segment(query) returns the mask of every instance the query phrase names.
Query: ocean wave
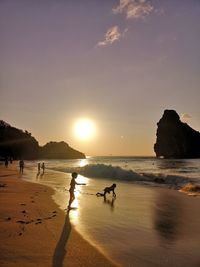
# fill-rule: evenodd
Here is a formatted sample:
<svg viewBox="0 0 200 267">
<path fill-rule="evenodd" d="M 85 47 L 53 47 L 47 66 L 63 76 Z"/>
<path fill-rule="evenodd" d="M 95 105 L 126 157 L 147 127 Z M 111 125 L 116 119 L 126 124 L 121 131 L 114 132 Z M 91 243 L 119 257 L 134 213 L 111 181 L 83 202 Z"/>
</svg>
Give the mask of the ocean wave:
<svg viewBox="0 0 200 267">
<path fill-rule="evenodd" d="M 192 180 L 186 177 L 173 175 L 167 175 L 151 173 L 142 173 L 140 174 L 131 170 L 124 169 L 118 166 L 115 166 L 103 164 L 89 164 L 82 167 L 75 167 L 62 169 L 60 168 L 56 170 L 63 171 L 69 173 L 76 172 L 86 177 L 93 178 L 97 178 L 108 179 L 118 181 L 116 180 L 127 182 L 134 182 L 149 183 L 159 185 L 165 185 L 177 187 L 180 187 L 186 184 Z"/>
</svg>

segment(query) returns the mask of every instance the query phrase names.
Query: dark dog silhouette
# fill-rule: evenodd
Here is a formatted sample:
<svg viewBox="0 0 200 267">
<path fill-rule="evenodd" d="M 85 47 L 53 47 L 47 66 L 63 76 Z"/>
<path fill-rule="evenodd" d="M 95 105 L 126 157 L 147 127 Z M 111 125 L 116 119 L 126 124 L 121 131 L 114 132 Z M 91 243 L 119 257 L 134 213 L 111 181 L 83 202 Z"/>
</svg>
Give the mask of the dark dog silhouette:
<svg viewBox="0 0 200 267">
<path fill-rule="evenodd" d="M 105 197 L 107 193 L 111 194 L 109 193 L 112 192 L 114 197 L 116 197 L 115 191 L 114 191 L 116 187 L 116 184 L 111 185 L 113 186 L 107 187 L 103 190 L 105 192 L 103 193 L 97 192 L 96 195 L 99 196 L 104 196 Z"/>
</svg>

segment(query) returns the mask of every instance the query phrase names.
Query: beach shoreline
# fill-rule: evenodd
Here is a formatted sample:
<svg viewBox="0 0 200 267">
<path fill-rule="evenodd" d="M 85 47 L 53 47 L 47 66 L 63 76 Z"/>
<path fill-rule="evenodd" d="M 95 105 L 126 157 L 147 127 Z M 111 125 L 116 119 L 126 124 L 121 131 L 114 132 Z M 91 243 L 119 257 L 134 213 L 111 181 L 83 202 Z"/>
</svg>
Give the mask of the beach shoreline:
<svg viewBox="0 0 200 267">
<path fill-rule="evenodd" d="M 52 199 L 54 192 L 52 188 L 42 185 L 25 181 L 20 177 L 15 163 L 7 168 L 0 164 L 0 188 L 1 192 L 0 201 L 0 236 L 1 240 L 0 251 L 0 266 L 13 267 L 11 266 L 30 267 L 35 266 L 39 267 L 79 266 L 107 266 L 109 267 L 118 265 L 100 252 L 97 248 L 88 243 L 74 228 L 69 219 L 69 213 L 65 214 Z"/>
</svg>

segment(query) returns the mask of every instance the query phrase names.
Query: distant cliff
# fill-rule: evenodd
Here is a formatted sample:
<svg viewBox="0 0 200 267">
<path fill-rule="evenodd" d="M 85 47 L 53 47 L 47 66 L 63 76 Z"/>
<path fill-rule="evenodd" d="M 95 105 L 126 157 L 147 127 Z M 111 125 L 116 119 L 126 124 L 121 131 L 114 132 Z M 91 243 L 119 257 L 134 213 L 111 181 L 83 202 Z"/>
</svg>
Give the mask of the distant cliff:
<svg viewBox="0 0 200 267">
<path fill-rule="evenodd" d="M 63 142 L 49 142 L 44 147 L 40 147 L 37 140 L 33 137 L 31 135 L 28 131 L 24 131 L 16 128 L 1 120 L 0 121 L 0 157 L 11 157 L 14 159 L 21 159 L 19 158 L 28 159 L 36 159 L 40 158 L 53 159 L 68 159 L 85 158 L 84 154 L 70 147 L 67 143 Z"/>
<path fill-rule="evenodd" d="M 50 159 L 72 159 L 81 158 L 85 158 L 85 155 L 82 153 L 73 149 L 66 143 L 62 141 L 63 142 L 50 142 L 45 145 L 42 147 L 40 147 L 40 153 L 39 153 L 41 158 Z"/>
<path fill-rule="evenodd" d="M 200 133 L 197 131 L 191 128 L 188 124 L 181 122 L 179 115 L 173 110 L 165 110 L 163 116 L 157 124 L 158 128 L 157 129 L 157 138 L 156 143 L 153 147 L 157 157 L 172 158 L 200 158 Z"/>
<path fill-rule="evenodd" d="M 39 146 L 37 140 L 33 137 L 30 135 L 32 134 L 27 131 L 23 131 L 14 127 L 11 126 L 7 123 L 1 120 L 0 123 L 0 156 L 3 157 L 10 156 L 14 158 L 20 158 L 33 159 L 37 158 L 38 154 L 38 148 Z"/>
</svg>

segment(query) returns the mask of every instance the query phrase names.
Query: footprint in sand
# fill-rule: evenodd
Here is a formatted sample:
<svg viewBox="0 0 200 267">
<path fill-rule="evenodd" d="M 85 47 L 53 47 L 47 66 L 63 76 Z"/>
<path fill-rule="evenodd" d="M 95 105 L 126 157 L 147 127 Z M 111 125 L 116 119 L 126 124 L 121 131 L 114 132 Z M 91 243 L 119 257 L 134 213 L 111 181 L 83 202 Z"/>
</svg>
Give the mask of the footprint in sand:
<svg viewBox="0 0 200 267">
<path fill-rule="evenodd" d="M 17 222 L 16 220 L 16 223 L 25 224 L 26 222 L 22 220 L 18 220 Z"/>
<path fill-rule="evenodd" d="M 52 219 L 52 217 L 45 217 L 47 218 L 43 218 L 46 220 Z"/>
</svg>

